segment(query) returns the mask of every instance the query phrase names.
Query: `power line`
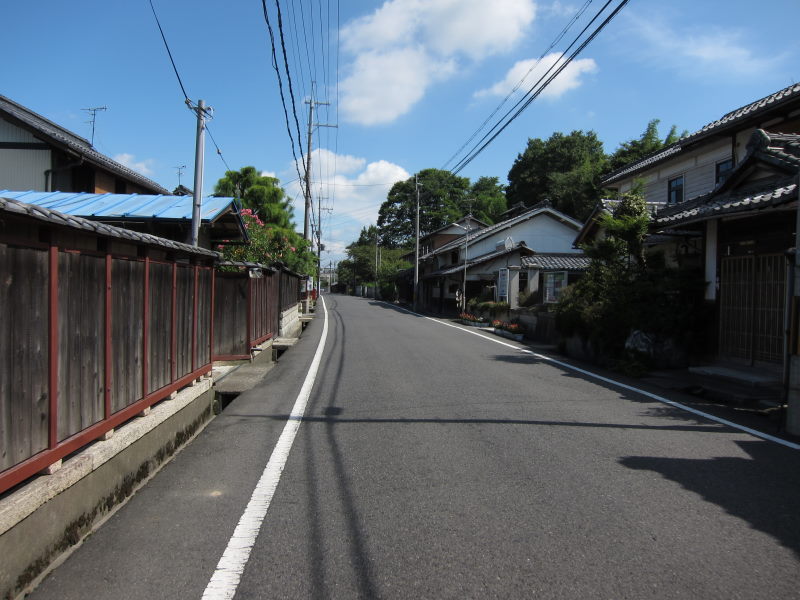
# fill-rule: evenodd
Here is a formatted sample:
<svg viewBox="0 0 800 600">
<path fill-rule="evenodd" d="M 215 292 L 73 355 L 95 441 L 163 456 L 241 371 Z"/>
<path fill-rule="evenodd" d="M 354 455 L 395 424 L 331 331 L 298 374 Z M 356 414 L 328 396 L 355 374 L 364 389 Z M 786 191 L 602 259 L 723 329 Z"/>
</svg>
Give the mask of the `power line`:
<svg viewBox="0 0 800 600">
<path fill-rule="evenodd" d="M 175 74 L 187 104 L 191 109 L 191 102 L 186 91 L 178 71 L 163 30 L 153 5 L 152 0 L 149 0 L 150 6 L 154 16 L 163 41 Z"/>
<path fill-rule="evenodd" d="M 274 34 L 269 17 L 266 0 L 262 0 L 263 15 L 268 29 L 271 45 L 272 61 L 272 65 L 277 76 L 281 101 L 283 108 L 284 115 L 287 132 L 289 136 L 292 152 L 294 159 L 294 163 L 299 179 L 303 179 L 299 169 L 297 156 L 294 138 L 292 134 L 283 89 L 282 79 L 280 74 L 280 70 L 278 66 L 276 52 Z"/>
<path fill-rule="evenodd" d="M 562 60 L 564 55 L 581 37 L 608 6 L 613 0 L 609 0 L 604 5 L 564 52 L 561 57 L 528 91 L 477 143 L 473 148 L 451 171 L 456 175 L 473 160 L 517 118 L 602 30 L 621 10 L 630 0 L 623 0 L 595 29 L 566 60 Z M 548 78 L 548 74 L 557 66 L 554 72 Z M 494 134 L 490 136 L 493 130 L 498 130 Z"/>
<path fill-rule="evenodd" d="M 551 43 L 541 54 L 525 74 L 515 85 L 511 90 L 474 132 L 442 166 L 443 170 L 475 139 L 491 120 L 519 89 L 530 74 L 541 62 L 546 55 L 560 42 L 569 30 L 580 18 L 587 9 L 593 0 L 586 0 L 576 13 Z"/>
<path fill-rule="evenodd" d="M 278 27 L 281 45 L 285 71 L 288 83 L 290 96 L 292 105 L 292 109 L 298 137 L 298 143 L 301 156 L 303 155 L 302 136 L 301 137 L 299 122 L 297 114 L 295 99 L 290 71 L 289 69 L 288 58 L 285 45 L 282 21 L 282 14 L 279 0 L 275 0 L 278 18 Z"/>
<path fill-rule="evenodd" d="M 227 171 L 231 171 L 232 170 L 225 159 L 220 148 L 219 147 L 216 142 L 207 123 L 206 125 L 206 130 L 208 133 L 210 138 L 216 149 L 218 155 L 222 161 L 225 166 Z"/>
</svg>

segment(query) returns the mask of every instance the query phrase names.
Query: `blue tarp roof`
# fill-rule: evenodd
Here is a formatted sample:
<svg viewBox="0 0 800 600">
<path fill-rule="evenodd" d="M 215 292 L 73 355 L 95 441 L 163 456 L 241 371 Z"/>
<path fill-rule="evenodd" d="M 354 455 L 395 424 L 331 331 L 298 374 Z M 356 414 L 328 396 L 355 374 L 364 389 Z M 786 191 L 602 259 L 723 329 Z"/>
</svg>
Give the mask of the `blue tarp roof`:
<svg viewBox="0 0 800 600">
<path fill-rule="evenodd" d="M 7 198 L 80 217 L 114 219 L 134 218 L 139 219 L 192 220 L 193 197 L 189 196 L 126 194 L 97 194 L 93 193 L 16 191 L 0 190 L 0 197 Z M 201 219 L 212 223 L 231 209 L 238 216 L 238 207 L 234 198 L 209 196 L 202 199 Z"/>
</svg>

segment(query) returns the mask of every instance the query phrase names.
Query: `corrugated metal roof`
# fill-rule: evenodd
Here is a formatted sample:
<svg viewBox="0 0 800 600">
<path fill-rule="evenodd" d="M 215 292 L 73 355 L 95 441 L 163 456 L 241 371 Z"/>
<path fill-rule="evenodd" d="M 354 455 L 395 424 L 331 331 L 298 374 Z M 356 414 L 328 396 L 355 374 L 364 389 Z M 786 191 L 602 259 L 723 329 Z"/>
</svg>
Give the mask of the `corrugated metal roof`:
<svg viewBox="0 0 800 600">
<path fill-rule="evenodd" d="M 50 139 L 55 144 L 65 146 L 70 150 L 82 156 L 88 161 L 103 167 L 130 180 L 147 189 L 164 194 L 169 194 L 168 190 L 146 177 L 119 163 L 95 150 L 87 140 L 60 126 L 40 115 L 0 94 L 0 113 L 4 113 L 29 127 L 36 132 L 39 137 L 43 136 Z"/>
<path fill-rule="evenodd" d="M 17 191 L 1 190 L 0 196 L 58 211 L 67 214 L 90 218 L 122 219 L 126 218 L 137 219 L 192 220 L 193 197 L 189 196 L 122 194 L 96 194 L 90 193 Z M 212 223 L 231 209 L 238 213 L 234 198 L 210 196 L 202 199 L 201 219 Z"/>
<path fill-rule="evenodd" d="M 110 225 L 63 213 L 36 205 L 20 202 L 16 200 L 3 197 L 4 193 L 0 192 L 0 213 L 4 212 L 29 217 L 54 225 L 76 229 L 96 234 L 184 252 L 218 259 L 222 256 L 217 252 L 189 245 L 144 233 L 116 227 Z"/>
</svg>

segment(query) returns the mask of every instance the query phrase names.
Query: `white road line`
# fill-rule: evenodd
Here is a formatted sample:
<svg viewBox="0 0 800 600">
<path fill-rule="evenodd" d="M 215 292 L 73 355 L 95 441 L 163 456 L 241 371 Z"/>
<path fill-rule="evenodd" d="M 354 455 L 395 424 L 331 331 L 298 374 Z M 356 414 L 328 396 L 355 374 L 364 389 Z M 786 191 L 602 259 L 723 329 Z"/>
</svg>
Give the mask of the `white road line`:
<svg viewBox="0 0 800 600">
<path fill-rule="evenodd" d="M 585 375 L 598 380 L 639 394 L 661 403 L 665 404 L 746 433 L 765 440 L 770 441 L 795 450 L 800 450 L 800 444 L 779 438 L 716 416 L 668 399 L 658 395 L 623 383 L 535 352 L 496 339 L 492 336 L 482 334 L 477 331 L 462 327 L 410 311 L 401 307 L 396 307 L 409 313 L 433 321 L 442 325 L 458 329 L 477 336 L 488 341 L 516 350 L 522 353 L 531 355 L 536 358 Z"/>
<path fill-rule="evenodd" d="M 201 598 L 209 600 L 232 599 L 236 591 L 284 468 L 294 440 L 302 420 L 320 364 L 328 332 L 328 313 L 324 298 L 320 297 L 324 313 L 324 323 L 321 337 L 310 367 L 287 422 L 264 470 L 207 587 Z"/>
</svg>

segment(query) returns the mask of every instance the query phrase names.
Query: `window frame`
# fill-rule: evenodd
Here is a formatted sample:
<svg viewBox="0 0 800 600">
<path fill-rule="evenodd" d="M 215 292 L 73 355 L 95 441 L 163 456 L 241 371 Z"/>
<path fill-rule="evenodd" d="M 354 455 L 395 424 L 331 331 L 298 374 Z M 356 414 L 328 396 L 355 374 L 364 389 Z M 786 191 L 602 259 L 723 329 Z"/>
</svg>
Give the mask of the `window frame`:
<svg viewBox="0 0 800 600">
<path fill-rule="evenodd" d="M 733 158 L 728 158 L 721 161 L 716 162 L 715 167 L 715 186 L 719 185 L 723 182 L 729 177 L 735 166 Z M 720 167 L 726 164 L 731 165 L 724 171 L 720 172 Z"/>
<path fill-rule="evenodd" d="M 667 184 L 667 205 L 671 206 L 682 203 L 685 199 L 684 195 L 685 187 L 685 177 L 683 173 L 674 177 L 668 179 Z M 680 185 L 672 185 L 680 180 Z M 675 192 L 676 199 L 673 200 L 673 192 Z M 680 198 L 677 198 L 678 194 L 678 190 Z"/>
</svg>

